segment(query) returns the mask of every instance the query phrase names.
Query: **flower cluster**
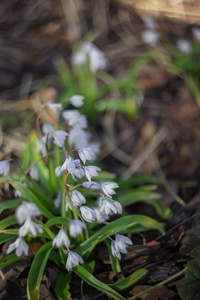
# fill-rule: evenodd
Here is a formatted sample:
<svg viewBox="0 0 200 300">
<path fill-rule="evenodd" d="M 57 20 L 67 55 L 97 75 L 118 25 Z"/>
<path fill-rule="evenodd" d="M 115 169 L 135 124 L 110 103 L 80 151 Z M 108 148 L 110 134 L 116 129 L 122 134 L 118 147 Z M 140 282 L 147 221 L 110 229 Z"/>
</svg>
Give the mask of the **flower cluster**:
<svg viewBox="0 0 200 300">
<path fill-rule="evenodd" d="M 113 214 L 122 214 L 122 207 L 120 203 L 112 199 L 118 184 L 114 182 L 105 182 L 101 183 L 92 181 L 93 177 L 97 177 L 101 169 L 93 165 L 88 165 L 88 162 L 93 161 L 96 155 L 99 151 L 99 143 L 90 143 L 90 134 L 86 131 L 87 127 L 87 119 L 75 109 L 63 110 L 63 105 L 56 103 L 47 103 L 47 107 L 51 109 L 55 114 L 59 113 L 61 117 L 67 124 L 68 132 L 61 130 L 55 130 L 51 125 L 42 123 L 42 130 L 37 135 L 41 137 L 37 140 L 37 151 L 47 158 L 49 157 L 49 151 L 55 145 L 61 148 L 63 152 L 60 158 L 60 165 L 55 167 L 55 179 L 57 176 L 60 187 L 53 202 L 56 212 L 60 211 L 65 220 L 57 233 L 53 233 L 50 236 L 52 240 L 52 247 L 61 248 L 61 252 L 67 255 L 66 262 L 66 269 L 70 271 L 73 267 L 83 263 L 83 258 L 77 253 L 71 250 L 72 245 L 76 244 L 76 239 L 79 240 L 88 237 L 87 223 L 97 222 L 98 223 L 106 223 Z M 42 234 L 45 227 L 43 223 L 35 218 L 43 215 L 34 203 L 23 201 L 16 210 L 15 214 L 19 225 L 19 236 L 14 243 L 9 246 L 7 253 L 11 253 L 14 249 L 19 257 L 23 254 L 28 255 L 28 245 L 25 241 L 26 236 L 36 237 L 38 234 Z M 111 249 L 114 256 L 121 258 L 121 253 L 126 253 L 126 246 L 133 244 L 129 239 L 117 233 L 115 241 L 112 241 Z M 29 168 L 28 174 L 31 180 L 39 181 L 39 171 L 36 163 Z M 71 105 L 79 108 L 83 103 L 84 98 L 78 94 L 68 99 Z M 0 164 L 0 174 L 8 175 L 10 161 L 2 161 Z M 96 204 L 92 207 L 87 205 L 87 193 L 97 196 Z M 15 197 L 24 197 L 22 193 L 16 190 Z M 22 183 L 29 189 L 29 181 Z M 68 153 L 69 149 L 69 145 L 73 149 Z"/>
</svg>

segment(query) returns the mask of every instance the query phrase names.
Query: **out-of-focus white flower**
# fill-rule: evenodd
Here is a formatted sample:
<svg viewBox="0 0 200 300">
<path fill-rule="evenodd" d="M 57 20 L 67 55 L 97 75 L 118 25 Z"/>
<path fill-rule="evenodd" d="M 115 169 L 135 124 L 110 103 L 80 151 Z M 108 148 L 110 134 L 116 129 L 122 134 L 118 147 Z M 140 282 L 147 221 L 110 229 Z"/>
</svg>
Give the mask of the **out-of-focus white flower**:
<svg viewBox="0 0 200 300">
<path fill-rule="evenodd" d="M 84 168 L 85 174 L 89 182 L 90 180 L 91 182 L 91 178 L 95 176 L 99 176 L 98 175 L 97 171 L 101 171 L 102 170 L 98 167 L 94 166 L 85 166 Z"/>
<path fill-rule="evenodd" d="M 27 235 L 28 234 L 29 234 L 35 237 L 37 235 L 37 231 L 41 233 L 43 232 L 42 226 L 33 221 L 32 219 L 28 217 L 25 222 L 23 226 L 21 228 L 20 226 L 19 233 L 20 237 L 23 237 Z"/>
<path fill-rule="evenodd" d="M 86 229 L 86 226 L 82 221 L 78 220 L 70 220 L 69 225 L 69 232 L 72 237 L 76 238 L 77 236 L 77 234 L 81 234 L 83 229 Z"/>
<path fill-rule="evenodd" d="M 111 247 L 112 255 L 115 257 L 119 257 L 117 258 L 121 259 L 121 253 L 127 253 L 126 247 L 129 245 L 132 245 L 132 241 L 127 237 L 119 234 L 116 234 L 115 238 L 115 242 L 113 239 L 111 243 Z"/>
<path fill-rule="evenodd" d="M 159 38 L 159 33 L 156 31 L 151 29 L 147 29 L 145 30 L 141 33 L 141 37 L 142 41 L 146 43 L 147 44 L 152 45 L 150 46 L 155 46 Z"/>
<path fill-rule="evenodd" d="M 19 205 L 15 212 L 15 214 L 19 224 L 21 224 L 25 222 L 27 218 L 37 217 L 41 215 L 41 213 L 40 211 L 34 203 L 23 201 L 22 204 Z"/>
<path fill-rule="evenodd" d="M 69 100 L 71 104 L 75 107 L 79 108 L 80 107 L 84 104 L 84 101 L 85 97 L 80 95 L 75 95 L 71 97 L 70 96 Z"/>
<path fill-rule="evenodd" d="M 17 197 L 20 198 L 26 198 L 19 190 L 15 190 L 14 194 L 17 199 Z M 27 186 L 27 183 L 25 182 L 22 184 L 25 186 Z"/>
<path fill-rule="evenodd" d="M 142 20 L 144 24 L 145 28 L 151 29 L 155 29 L 158 28 L 158 24 L 156 23 L 152 17 L 148 16 L 144 16 L 143 18 L 142 16 Z"/>
<path fill-rule="evenodd" d="M 180 38 L 180 40 L 179 38 L 176 44 L 179 51 L 183 53 L 188 54 L 192 52 L 192 47 L 190 41 L 184 38 Z"/>
<path fill-rule="evenodd" d="M 3 174 L 5 176 L 7 176 L 10 170 L 10 160 L 2 160 L 4 161 L 0 161 L 0 175 Z"/>
<path fill-rule="evenodd" d="M 52 245 L 58 247 L 58 248 L 65 245 L 67 249 L 70 245 L 70 241 L 67 235 L 64 230 L 65 229 L 60 229 L 59 233 L 56 236 L 53 240 Z"/>
<path fill-rule="evenodd" d="M 85 197 L 78 191 L 76 190 L 74 190 L 70 192 L 70 196 L 72 201 L 76 204 L 81 205 L 85 203 L 86 201 Z"/>
<path fill-rule="evenodd" d="M 7 254 L 11 253 L 12 251 L 16 249 L 16 255 L 20 257 L 23 253 L 27 256 L 28 255 L 28 251 L 29 247 L 28 246 L 22 237 L 18 237 L 15 242 L 9 245 L 7 252 Z"/>
<path fill-rule="evenodd" d="M 42 154 L 44 157 L 46 154 L 46 149 L 45 144 L 43 139 L 38 139 L 37 142 L 36 148 L 36 152 L 38 152 Z"/>
<path fill-rule="evenodd" d="M 31 178 L 32 179 L 38 181 L 39 179 L 39 173 L 37 165 L 33 165 L 31 169 L 30 170 L 29 174 Z"/>
<path fill-rule="evenodd" d="M 96 218 L 96 214 L 94 210 L 90 208 L 85 206 L 81 206 L 80 208 L 81 214 L 84 220 L 85 220 L 90 223 L 93 222 Z"/>
<path fill-rule="evenodd" d="M 73 210 L 72 207 L 72 206 L 67 196 L 65 196 L 65 202 L 66 206 L 65 204 L 65 210 L 68 211 L 68 209 Z"/>
<path fill-rule="evenodd" d="M 116 205 L 116 202 L 117 204 L 118 202 L 121 208 L 121 204 L 119 202 L 115 201 L 112 201 L 106 198 L 102 201 L 102 206 L 100 208 L 101 213 L 104 214 L 111 215 L 109 214 L 115 213 L 113 214 L 122 213 L 122 209 L 123 208 L 119 209 L 118 205 Z"/>
<path fill-rule="evenodd" d="M 56 197 L 53 202 L 55 207 L 55 208 L 59 208 L 61 204 L 62 198 L 62 192 L 63 191 L 59 190 L 56 196 Z"/>
<path fill-rule="evenodd" d="M 83 264 L 84 262 L 81 256 L 75 252 L 71 251 L 68 251 L 64 250 L 64 253 L 68 253 L 68 257 L 66 263 L 66 267 L 68 271 L 72 270 L 72 268 L 78 266 L 79 264 Z"/>
<path fill-rule="evenodd" d="M 63 171 L 67 170 L 69 173 L 74 173 L 76 166 L 74 161 L 71 156 L 68 156 L 61 168 L 60 170 Z"/>
<path fill-rule="evenodd" d="M 81 48 L 78 52 L 76 52 L 72 59 L 72 63 L 76 65 L 82 65 L 88 62 L 89 64 L 90 69 L 92 72 L 96 72 L 97 70 L 101 70 L 105 69 L 108 63 L 107 59 L 105 57 L 104 53 L 96 47 L 93 43 L 89 42 L 84 42 Z"/>
<path fill-rule="evenodd" d="M 43 133 L 46 135 L 54 131 L 54 128 L 49 124 L 43 124 L 42 129 Z"/>
<path fill-rule="evenodd" d="M 63 111 L 62 116 L 65 121 L 67 121 L 67 122 L 70 127 L 83 128 L 81 129 L 87 128 L 88 122 L 87 124 L 87 120 L 85 116 L 80 114 L 78 111 L 79 110 L 65 110 L 67 111 Z"/>
<path fill-rule="evenodd" d="M 100 152 L 100 148 L 101 144 L 98 142 L 92 142 L 88 144 L 88 147 L 92 150 L 95 155 L 94 159 Z"/>
<path fill-rule="evenodd" d="M 78 148 L 78 153 L 80 158 L 83 162 L 85 165 L 86 160 L 91 160 L 94 156 L 94 155 L 93 151 L 89 148 L 80 148 L 79 150 Z"/>
<path fill-rule="evenodd" d="M 98 190 L 102 187 L 101 186 L 99 183 L 91 181 L 90 182 L 86 181 L 87 182 L 83 182 L 82 185 L 84 187 L 88 189 L 97 190 Z"/>
<path fill-rule="evenodd" d="M 63 171 L 61 170 L 62 166 L 58 166 L 57 168 L 56 166 L 55 173 L 57 177 L 61 176 L 64 172 L 64 169 Z"/>
<path fill-rule="evenodd" d="M 101 186 L 102 190 L 106 196 L 113 198 L 112 197 L 111 195 L 116 194 L 116 193 L 113 189 L 120 187 L 118 186 L 119 185 L 113 182 L 104 182 L 106 183 L 102 183 Z"/>
<path fill-rule="evenodd" d="M 61 103 L 56 103 L 48 102 L 47 104 L 47 108 L 48 107 L 53 110 L 54 113 L 56 114 L 60 112 L 61 112 L 63 107 Z"/>
<path fill-rule="evenodd" d="M 85 173 L 83 169 L 82 168 L 81 163 L 80 165 L 80 161 L 81 160 L 78 159 L 74 160 L 75 166 L 75 170 L 72 175 L 73 179 L 76 180 L 75 177 L 75 176 L 79 178 L 83 178 L 81 177 L 85 176 Z"/>
<path fill-rule="evenodd" d="M 90 134 L 84 130 L 78 127 L 74 127 L 70 130 L 69 135 L 68 141 L 70 145 L 70 146 L 74 146 L 76 148 L 87 147 L 88 145 L 88 141 L 90 137 Z"/>
<path fill-rule="evenodd" d="M 195 39 L 200 40 L 200 28 L 199 27 L 195 27 L 193 28 L 192 29 L 192 33 Z"/>
<path fill-rule="evenodd" d="M 54 144 L 55 144 L 60 147 L 64 147 L 65 145 L 66 136 L 68 136 L 68 132 L 67 134 L 66 132 L 62 130 L 58 130 L 53 132 L 52 131 L 52 135 L 54 139 Z"/>
</svg>

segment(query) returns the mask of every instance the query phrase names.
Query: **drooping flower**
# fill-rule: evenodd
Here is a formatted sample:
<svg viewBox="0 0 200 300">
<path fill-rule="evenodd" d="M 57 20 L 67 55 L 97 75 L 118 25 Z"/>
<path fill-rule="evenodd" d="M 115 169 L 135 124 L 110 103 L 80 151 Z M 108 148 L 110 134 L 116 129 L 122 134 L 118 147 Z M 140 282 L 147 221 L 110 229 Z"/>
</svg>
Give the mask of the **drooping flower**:
<svg viewBox="0 0 200 300">
<path fill-rule="evenodd" d="M 53 202 L 54 206 L 56 207 L 54 208 L 59 208 L 61 204 L 62 198 L 62 192 L 63 191 L 59 190 Z"/>
<path fill-rule="evenodd" d="M 117 184 L 113 182 L 104 182 L 106 183 L 102 183 L 101 186 L 102 190 L 106 196 L 111 197 L 112 199 L 112 195 L 117 193 L 112 189 L 114 189 L 119 187 L 118 184 Z"/>
<path fill-rule="evenodd" d="M 188 54 L 192 52 L 192 47 L 190 41 L 184 38 L 180 38 L 180 40 L 179 38 L 176 44 L 179 51 L 183 53 Z"/>
<path fill-rule="evenodd" d="M 57 168 L 56 166 L 55 173 L 57 177 L 61 176 L 64 172 L 64 170 L 61 170 L 62 166 L 58 166 Z"/>
<path fill-rule="evenodd" d="M 19 224 L 21 224 L 25 222 L 27 218 L 37 217 L 41 215 L 41 213 L 40 211 L 34 203 L 30 203 L 30 202 L 23 201 L 22 204 L 19 205 L 15 212 L 16 216 L 17 219 Z"/>
<path fill-rule="evenodd" d="M 95 190 L 99 190 L 101 188 L 101 184 L 97 183 L 98 182 L 90 181 L 91 182 L 85 181 L 87 182 L 83 182 L 82 185 L 84 187 L 88 189 Z"/>
<path fill-rule="evenodd" d="M 142 41 L 146 43 L 147 44 L 152 45 L 150 46 L 155 46 L 159 38 L 159 33 L 155 30 L 151 29 L 147 29 L 145 30 L 141 33 L 141 37 Z"/>
<path fill-rule="evenodd" d="M 72 201 L 76 204 L 81 205 L 85 203 L 86 201 L 85 197 L 78 191 L 76 190 L 74 190 L 70 192 L 70 196 Z"/>
<path fill-rule="evenodd" d="M 61 103 L 56 103 L 48 102 L 47 104 L 47 108 L 48 107 L 53 110 L 54 113 L 56 114 L 60 112 L 61 112 L 63 107 Z"/>
<path fill-rule="evenodd" d="M 91 178 L 95 176 L 99 176 L 98 175 L 97 171 L 101 171 L 102 170 L 98 167 L 94 166 L 85 166 L 84 168 L 85 174 L 89 182 L 90 180 L 91 182 Z"/>
<path fill-rule="evenodd" d="M 25 222 L 23 226 L 21 228 L 20 226 L 19 233 L 20 237 L 23 237 L 29 234 L 35 237 L 36 235 L 37 237 L 37 231 L 41 233 L 43 232 L 42 226 L 33 221 L 32 219 L 28 217 Z"/>
<path fill-rule="evenodd" d="M 103 214 L 100 209 L 100 207 L 93 207 L 93 211 L 94 210 L 96 214 L 96 218 L 99 224 L 100 223 L 104 223 L 109 220 L 109 216 L 107 214 Z"/>
<path fill-rule="evenodd" d="M 122 253 L 126 254 L 127 252 L 126 247 L 133 244 L 131 240 L 127 237 L 119 234 L 116 234 L 115 238 L 115 242 L 113 239 L 111 243 L 111 247 L 112 255 L 115 257 L 119 257 L 117 258 L 121 259 L 121 253 Z"/>
<path fill-rule="evenodd" d="M 2 160 L 4 161 L 0 161 L 0 175 L 3 174 L 5 176 L 7 176 L 10 170 L 10 160 Z"/>
<path fill-rule="evenodd" d="M 15 190 L 14 193 L 15 197 L 18 198 L 16 197 L 21 198 L 26 198 L 19 190 Z M 25 182 L 22 184 L 25 186 L 27 186 L 27 183 Z"/>
<path fill-rule="evenodd" d="M 143 18 L 142 16 L 142 20 L 144 24 L 145 28 L 151 29 L 155 29 L 158 28 L 158 25 L 152 17 L 148 16 L 144 16 Z"/>
<path fill-rule="evenodd" d="M 85 173 L 83 169 L 82 168 L 81 163 L 80 165 L 80 161 L 79 159 L 75 159 L 74 161 L 75 165 L 75 170 L 72 175 L 73 179 L 76 180 L 75 177 L 75 176 L 79 178 L 81 178 L 85 176 Z"/>
<path fill-rule="evenodd" d="M 90 223 L 94 221 L 96 218 L 96 214 L 94 210 L 86 206 L 81 206 L 80 208 L 81 214 L 84 220 L 85 220 Z"/>
<path fill-rule="evenodd" d="M 76 65 L 82 65 L 88 62 L 89 64 L 90 69 L 92 72 L 96 72 L 97 70 L 101 70 L 105 69 L 108 63 L 107 59 L 105 57 L 104 53 L 96 47 L 93 43 L 89 42 L 84 42 L 81 48 L 78 52 L 76 52 L 72 59 L 72 63 Z"/>
<path fill-rule="evenodd" d="M 38 139 L 37 141 L 36 152 L 38 152 L 42 154 L 44 157 L 46 154 L 46 148 L 45 143 L 43 137 L 42 139 Z"/>
<path fill-rule="evenodd" d="M 53 140 L 54 144 L 55 144 L 60 147 L 64 147 L 65 145 L 66 136 L 68 136 L 68 133 L 64 132 L 66 131 L 60 130 L 56 130 L 58 131 L 53 131 L 52 134 L 54 141 Z"/>
<path fill-rule="evenodd" d="M 68 253 L 68 257 L 66 263 L 66 267 L 68 271 L 72 270 L 72 268 L 78 266 L 79 264 L 83 264 L 84 262 L 81 256 L 75 252 L 67 250 L 64 250 L 64 253 Z"/>
<path fill-rule="evenodd" d="M 67 235 L 64 230 L 65 229 L 60 229 L 59 233 L 56 236 L 53 240 L 52 245 L 58 247 L 58 248 L 62 246 L 66 246 L 68 248 L 70 245 L 70 241 Z"/>
<path fill-rule="evenodd" d="M 75 95 L 69 98 L 70 103 L 73 105 L 73 106 L 78 108 L 82 106 L 84 102 L 84 98 L 86 97 L 79 95 Z"/>
<path fill-rule="evenodd" d="M 102 214 L 106 214 L 109 215 L 115 213 L 113 214 L 122 213 L 122 207 L 120 210 L 118 206 L 116 206 L 116 203 L 118 203 L 121 208 L 121 204 L 120 203 L 116 201 L 112 201 L 106 198 L 105 197 L 103 201 L 102 202 L 102 206 L 101 204 L 100 210 Z"/>
<path fill-rule="evenodd" d="M 76 126 L 70 130 L 68 140 L 70 146 L 74 146 L 76 148 L 87 147 L 89 143 L 90 134 L 81 128 L 80 128 Z"/>
<path fill-rule="evenodd" d="M 74 161 L 71 156 L 68 156 L 61 168 L 60 170 L 63 171 L 67 170 L 69 173 L 74 173 L 76 166 Z"/>
<path fill-rule="evenodd" d="M 47 123 L 43 124 L 42 129 L 43 133 L 46 135 L 53 132 L 54 130 L 54 128 L 49 124 L 45 124 Z"/>
<path fill-rule="evenodd" d="M 30 170 L 29 174 L 31 178 L 32 179 L 38 181 L 39 179 L 39 173 L 37 165 L 33 165 L 31 169 Z"/>
<path fill-rule="evenodd" d="M 79 150 L 78 148 L 78 153 L 80 158 L 83 162 L 85 165 L 86 160 L 91 160 L 94 156 L 94 155 L 93 151 L 89 148 L 80 148 Z"/>
<path fill-rule="evenodd" d="M 84 228 L 85 230 L 86 226 L 82 221 L 78 220 L 70 220 L 69 225 L 69 232 L 72 237 L 76 238 L 77 236 L 77 234 L 81 234 Z"/>
<path fill-rule="evenodd" d="M 12 251 L 16 249 L 16 255 L 20 257 L 23 253 L 27 256 L 28 255 L 28 251 L 29 247 L 28 246 L 22 237 L 18 237 L 15 242 L 9 245 L 7 252 L 7 254 L 11 253 Z"/>
</svg>

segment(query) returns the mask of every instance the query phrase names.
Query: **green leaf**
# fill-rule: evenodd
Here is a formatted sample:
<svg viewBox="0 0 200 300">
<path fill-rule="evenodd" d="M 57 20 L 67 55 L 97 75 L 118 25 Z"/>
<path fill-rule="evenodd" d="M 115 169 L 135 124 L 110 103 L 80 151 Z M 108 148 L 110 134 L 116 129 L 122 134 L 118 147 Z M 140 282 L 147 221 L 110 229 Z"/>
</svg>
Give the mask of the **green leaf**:
<svg viewBox="0 0 200 300">
<path fill-rule="evenodd" d="M 185 274 L 185 279 L 180 282 L 178 282 L 177 286 L 177 290 L 180 296 L 183 300 L 199 300 L 200 298 L 200 294 L 199 290 L 200 284 L 200 259 L 195 259 L 190 261 L 189 260 Z"/>
<path fill-rule="evenodd" d="M 50 219 L 54 217 L 54 215 L 39 201 L 41 200 L 37 198 L 30 189 L 22 184 L 23 183 L 18 182 L 10 181 L 10 183 L 14 188 L 18 190 L 31 202 L 35 203 L 41 212 L 46 218 Z"/>
<path fill-rule="evenodd" d="M 16 219 L 15 215 L 11 215 L 11 216 L 5 218 L 1 221 L 0 222 L 0 230 L 3 230 L 8 227 L 17 223 L 17 219 Z"/>
<path fill-rule="evenodd" d="M 71 276 L 71 272 L 68 273 L 63 271 L 63 272 L 60 273 L 57 279 L 55 287 L 55 292 L 59 300 L 68 300 L 72 299 L 69 291 L 70 287 Z"/>
<path fill-rule="evenodd" d="M 47 223 L 45 225 L 48 227 L 50 227 L 54 225 L 62 225 L 64 222 L 66 218 L 62 217 L 55 217 L 47 221 Z"/>
<path fill-rule="evenodd" d="M 145 269 L 139 269 L 126 278 L 119 281 L 113 284 L 109 285 L 112 288 L 117 291 L 123 290 L 129 287 L 135 283 L 139 280 L 144 276 L 146 275 L 148 271 Z"/>
<path fill-rule="evenodd" d="M 23 259 L 22 257 L 18 257 L 16 254 L 12 254 L 8 256 L 2 259 L 1 258 L 0 265 L 0 269 L 2 269 L 9 265 L 14 263 Z"/>
<path fill-rule="evenodd" d="M 185 236 L 182 241 L 182 244 L 180 250 L 183 254 L 188 255 L 189 255 L 194 258 L 200 258 L 200 224 L 196 225 L 192 228 L 186 231 Z M 199 220 L 196 221 L 199 222 Z"/>
<path fill-rule="evenodd" d="M 37 253 L 32 263 L 29 273 L 27 283 L 27 292 L 28 300 L 39 300 L 39 288 L 43 273 L 48 259 L 51 252 L 53 248 L 52 246 L 52 242 L 48 242 L 41 247 Z"/>
<path fill-rule="evenodd" d="M 135 231 L 137 231 L 137 225 L 141 228 L 141 224 L 146 230 L 149 229 L 156 229 L 160 231 L 162 233 L 164 233 L 163 224 L 162 224 L 151 218 L 146 216 L 140 215 L 131 215 L 123 217 L 122 217 L 106 225 L 99 230 L 95 232 L 92 236 L 80 245 L 76 250 L 79 254 L 84 255 L 85 255 L 88 250 L 92 250 L 97 244 L 107 238 L 107 236 L 112 235 L 113 235 L 113 232 L 117 233 L 127 229 L 134 226 Z"/>
<path fill-rule="evenodd" d="M 86 282 L 97 289 L 98 290 L 108 295 L 112 299 L 121 300 L 125 300 L 125 298 L 123 297 L 110 287 L 107 285 L 98 280 L 86 270 L 86 269 L 79 265 L 80 266 L 75 267 L 72 271 L 78 275 L 80 277 Z"/>
<path fill-rule="evenodd" d="M 6 200 L 0 203 L 0 215 L 4 210 L 9 209 L 16 209 L 21 203 L 24 199 L 22 198 L 18 198 L 16 199 Z"/>
<path fill-rule="evenodd" d="M 18 236 L 18 230 L 15 231 L 17 232 L 12 234 L 2 233 L 0 235 L 0 245 L 11 239 L 16 238 L 14 237 Z"/>
<path fill-rule="evenodd" d="M 112 268 L 115 273 L 120 273 L 122 271 L 121 268 L 120 263 L 118 258 L 113 256 L 112 254 L 111 247 L 111 241 L 110 239 L 106 239 L 105 242 L 108 248 L 109 256 L 111 263 Z M 119 278 L 124 279 L 124 277 L 121 273 L 119 277 L 118 275 Z"/>
</svg>

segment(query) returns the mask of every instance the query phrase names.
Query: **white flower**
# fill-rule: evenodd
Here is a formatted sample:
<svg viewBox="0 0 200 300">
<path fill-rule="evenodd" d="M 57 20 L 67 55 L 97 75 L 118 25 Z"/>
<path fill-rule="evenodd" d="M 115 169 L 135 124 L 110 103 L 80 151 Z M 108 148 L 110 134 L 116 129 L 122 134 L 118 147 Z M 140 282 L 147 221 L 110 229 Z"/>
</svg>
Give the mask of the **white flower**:
<svg viewBox="0 0 200 300">
<path fill-rule="evenodd" d="M 19 190 L 15 190 L 14 194 L 17 199 L 17 197 L 22 198 L 26 198 Z M 26 182 L 24 182 L 23 185 L 26 186 L 27 186 Z"/>
<path fill-rule="evenodd" d="M 113 189 L 120 187 L 118 186 L 119 185 L 113 182 L 104 182 L 106 183 L 102 183 L 101 186 L 102 190 L 106 196 L 107 196 L 112 198 L 111 194 L 112 195 L 116 193 Z"/>
<path fill-rule="evenodd" d="M 88 222 L 90 223 L 94 221 L 96 218 L 96 214 L 94 210 L 90 208 L 85 206 L 81 206 L 80 209 L 82 217 Z"/>
<path fill-rule="evenodd" d="M 142 20 L 143 22 L 145 27 L 149 29 L 156 29 L 158 27 L 157 23 L 153 20 L 154 19 L 149 16 L 144 16 L 143 18 L 142 16 Z"/>
<path fill-rule="evenodd" d="M 25 222 L 27 218 L 36 217 L 41 215 L 41 213 L 40 211 L 35 204 L 30 202 L 25 202 L 25 201 L 19 206 L 18 207 L 15 212 L 16 216 L 17 219 L 19 224 L 21 224 Z"/>
<path fill-rule="evenodd" d="M 63 119 L 67 121 L 69 126 L 71 127 L 82 128 L 87 128 L 87 120 L 85 116 L 80 114 L 78 111 L 79 110 L 66 110 L 68 111 L 63 111 L 62 115 Z"/>
<path fill-rule="evenodd" d="M 59 208 L 61 204 L 62 198 L 62 192 L 63 191 L 59 190 L 56 196 L 56 197 L 53 202 L 55 207 L 55 208 Z"/>
<path fill-rule="evenodd" d="M 70 241 L 67 235 L 64 230 L 65 229 L 60 229 L 59 233 L 57 234 L 52 243 L 52 245 L 58 247 L 58 248 L 64 245 L 65 245 L 67 249 L 70 245 Z"/>
<path fill-rule="evenodd" d="M 75 95 L 71 97 L 70 96 L 69 100 L 71 104 L 75 107 L 77 107 L 77 108 L 82 106 L 84 102 L 84 98 L 86 97 L 79 95 Z"/>
<path fill-rule="evenodd" d="M 86 160 L 91 160 L 94 156 L 94 155 L 93 151 L 89 148 L 80 148 L 79 150 L 78 148 L 78 153 L 80 158 L 83 162 L 85 165 Z"/>
<path fill-rule="evenodd" d="M 88 145 L 88 141 L 90 137 L 90 134 L 84 130 L 76 126 L 77 127 L 72 128 L 69 133 L 68 141 L 70 146 L 74 146 L 76 148 L 87 147 Z"/>
<path fill-rule="evenodd" d="M 69 225 L 69 232 L 72 237 L 76 238 L 77 236 L 77 234 L 81 234 L 83 229 L 86 229 L 86 226 L 82 221 L 78 220 L 70 220 Z"/>
<path fill-rule="evenodd" d="M 10 168 L 10 160 L 2 160 L 4 161 L 0 161 L 0 175 L 3 174 L 4 176 L 8 175 Z"/>
<path fill-rule="evenodd" d="M 83 264 L 84 262 L 81 256 L 75 252 L 71 251 L 67 251 L 68 254 L 67 262 L 66 263 L 66 267 L 68 271 L 72 270 L 72 268 L 79 265 L 79 264 Z M 66 251 L 64 252 L 65 254 L 66 252 Z"/>
<path fill-rule="evenodd" d="M 57 177 L 61 176 L 64 172 L 64 169 L 63 171 L 61 170 L 62 166 L 58 166 L 57 168 L 56 166 L 55 173 Z"/>
<path fill-rule="evenodd" d="M 114 239 L 111 243 L 111 250 L 114 257 L 119 257 L 117 258 L 121 259 L 121 253 L 127 253 L 126 247 L 129 245 L 132 245 L 132 241 L 127 237 L 119 234 L 116 234 L 115 238 L 115 242 Z"/>
<path fill-rule="evenodd" d="M 141 34 L 141 37 L 142 41 L 152 46 L 155 46 L 159 38 L 159 35 L 157 31 L 150 29 L 146 29 L 148 30 L 144 30 Z"/>
<path fill-rule="evenodd" d="M 106 214 L 102 214 L 102 212 L 101 212 L 99 207 L 95 207 L 93 208 L 96 214 L 96 216 L 98 223 L 105 223 L 108 219 L 109 221 L 109 216 Z"/>
<path fill-rule="evenodd" d="M 33 166 L 30 170 L 29 174 L 31 178 L 32 179 L 38 181 L 39 179 L 39 173 L 37 165 L 33 165 Z"/>
<path fill-rule="evenodd" d="M 99 183 L 91 181 L 90 182 L 86 181 L 87 182 L 83 182 L 82 185 L 84 187 L 88 189 L 97 190 L 98 190 L 102 187 L 101 186 Z"/>
<path fill-rule="evenodd" d="M 98 175 L 97 171 L 101 171 L 102 170 L 98 167 L 94 166 L 87 166 L 85 167 L 84 168 L 85 174 L 89 182 L 90 180 L 91 182 L 91 178 L 95 176 L 99 176 Z"/>
<path fill-rule="evenodd" d="M 47 104 L 47 108 L 48 107 L 53 110 L 54 113 L 56 114 L 62 111 L 62 107 L 63 108 L 61 103 L 56 103 L 48 102 Z"/>
<path fill-rule="evenodd" d="M 82 65 L 88 62 L 89 64 L 90 69 L 92 72 L 96 72 L 97 70 L 101 70 L 105 69 L 108 63 L 107 59 L 105 57 L 104 53 L 96 47 L 93 43 L 89 42 L 84 42 L 80 50 L 76 53 L 75 54 L 72 59 L 72 63 L 76 65 Z"/>
<path fill-rule="evenodd" d="M 43 140 L 44 139 L 38 139 L 37 142 L 36 152 L 37 152 L 41 153 L 44 157 L 46 154 L 46 149 L 45 144 Z"/>
<path fill-rule="evenodd" d="M 118 208 L 119 208 L 118 205 L 116 205 L 117 202 L 120 206 L 121 208 L 121 204 L 120 203 L 116 201 L 112 201 L 106 198 L 102 201 L 102 207 L 101 205 L 100 210 L 102 214 L 106 214 L 109 215 L 113 213 L 116 214 L 118 213 L 122 213 L 122 207 L 120 211 Z"/>
<path fill-rule="evenodd" d="M 28 234 L 29 234 L 35 237 L 37 235 L 37 231 L 41 233 L 43 232 L 42 226 L 33 221 L 32 219 L 28 217 L 25 222 L 23 226 L 21 228 L 20 226 L 19 233 L 20 237 L 23 237 L 27 235 Z"/>
<path fill-rule="evenodd" d="M 70 157 L 72 156 L 68 156 L 61 168 L 60 171 L 64 171 L 66 170 L 70 173 L 74 173 L 76 166 L 74 160 Z"/>
<path fill-rule="evenodd" d="M 195 39 L 200 40 L 200 28 L 198 27 L 194 27 L 193 29 L 192 27 L 192 32 Z"/>
<path fill-rule="evenodd" d="M 58 130 L 53 132 L 52 131 L 52 135 L 54 139 L 54 144 L 55 144 L 60 147 L 64 147 L 65 145 L 66 136 L 68 136 L 68 132 L 67 134 L 66 132 L 62 130 Z"/>
<path fill-rule="evenodd" d="M 72 207 L 72 206 L 67 196 L 65 196 L 66 205 L 65 206 L 65 210 L 68 211 L 68 209 L 73 210 Z"/>
<path fill-rule="evenodd" d="M 92 150 L 95 155 L 98 155 L 100 152 L 100 148 L 101 144 L 98 142 L 92 142 L 88 144 L 88 147 Z"/>
<path fill-rule="evenodd" d="M 29 247 L 28 246 L 22 237 L 19 237 L 15 242 L 9 245 L 7 252 L 7 254 L 11 253 L 15 248 L 16 250 L 16 254 L 17 256 L 21 256 L 23 253 L 27 256 L 28 255 L 28 251 Z"/>
<path fill-rule="evenodd" d="M 176 44 L 179 51 L 183 53 L 188 54 L 192 52 L 192 47 L 190 41 L 188 41 L 188 40 L 184 38 L 180 38 L 179 40 L 178 38 L 177 44 Z"/>
<path fill-rule="evenodd" d="M 43 124 L 42 129 L 44 134 L 46 135 L 54 131 L 54 128 L 49 124 Z"/>
<path fill-rule="evenodd" d="M 76 180 L 74 176 L 79 177 L 77 178 L 82 178 L 85 174 L 83 169 L 82 168 L 81 163 L 80 165 L 80 161 L 81 160 L 78 159 L 74 160 L 75 166 L 75 170 L 72 175 L 73 179 Z"/>
<path fill-rule="evenodd" d="M 78 191 L 76 190 L 74 190 L 70 192 L 70 196 L 72 201 L 76 203 L 75 204 L 81 205 L 85 203 L 86 201 L 85 197 Z"/>
</svg>

